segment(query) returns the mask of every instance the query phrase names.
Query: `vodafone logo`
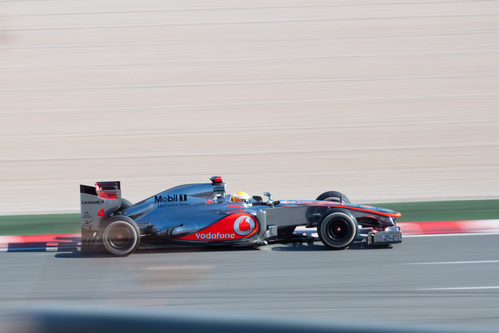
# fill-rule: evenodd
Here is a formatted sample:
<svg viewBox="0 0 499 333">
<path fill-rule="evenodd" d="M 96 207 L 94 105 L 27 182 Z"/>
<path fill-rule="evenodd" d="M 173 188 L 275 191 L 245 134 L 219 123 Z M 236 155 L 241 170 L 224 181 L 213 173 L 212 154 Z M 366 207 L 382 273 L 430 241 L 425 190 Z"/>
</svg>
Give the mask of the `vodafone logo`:
<svg viewBox="0 0 499 333">
<path fill-rule="evenodd" d="M 235 235 L 234 233 L 230 234 L 226 233 L 228 234 L 220 233 L 221 232 L 213 233 L 209 232 L 207 233 L 197 233 L 195 234 L 197 239 L 206 240 L 218 240 L 235 239 Z"/>
<path fill-rule="evenodd" d="M 250 234 L 255 230 L 256 224 L 254 220 L 249 216 L 244 215 L 237 218 L 234 223 L 234 230 L 238 235 L 242 236 L 246 236 Z"/>
<path fill-rule="evenodd" d="M 257 220 L 250 215 L 245 213 L 229 214 L 205 228 L 195 233 L 178 238 L 183 240 L 204 241 L 233 241 L 249 237 L 258 231 L 259 226 Z"/>
</svg>

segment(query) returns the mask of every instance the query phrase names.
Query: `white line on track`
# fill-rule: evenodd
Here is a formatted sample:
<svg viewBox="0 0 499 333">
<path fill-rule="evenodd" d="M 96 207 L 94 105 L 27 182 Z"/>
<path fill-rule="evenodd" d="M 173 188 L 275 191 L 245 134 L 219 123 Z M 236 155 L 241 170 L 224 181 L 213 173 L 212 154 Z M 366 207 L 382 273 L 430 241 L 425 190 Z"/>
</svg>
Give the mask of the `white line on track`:
<svg viewBox="0 0 499 333">
<path fill-rule="evenodd" d="M 409 235 L 403 234 L 403 238 L 408 238 L 427 237 L 444 237 L 465 236 L 480 236 L 495 235 L 499 235 L 499 232 L 492 232 L 486 233 L 488 232 L 485 232 L 481 233 L 466 233 L 446 234 L 423 234 Z"/>
<path fill-rule="evenodd" d="M 416 290 L 423 291 L 444 291 L 449 290 L 447 291 L 458 290 L 484 290 L 499 289 L 499 286 L 472 286 L 468 287 L 453 287 L 433 288 L 424 288 L 418 289 Z"/>
<path fill-rule="evenodd" d="M 484 264 L 495 263 L 499 263 L 499 260 L 482 260 L 480 261 L 459 261 L 439 262 L 426 262 L 406 263 L 402 263 L 405 265 L 443 265 L 462 264 Z"/>
</svg>

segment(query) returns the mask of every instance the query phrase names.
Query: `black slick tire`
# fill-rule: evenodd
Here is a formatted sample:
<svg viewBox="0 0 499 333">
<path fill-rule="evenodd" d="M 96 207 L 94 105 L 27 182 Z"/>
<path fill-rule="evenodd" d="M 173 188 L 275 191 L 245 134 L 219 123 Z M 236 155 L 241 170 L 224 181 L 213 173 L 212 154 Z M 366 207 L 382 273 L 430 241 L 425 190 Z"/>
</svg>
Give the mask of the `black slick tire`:
<svg viewBox="0 0 499 333">
<path fill-rule="evenodd" d="M 318 196 L 316 200 L 323 201 L 335 201 L 339 202 L 350 203 L 350 201 L 346 195 L 340 192 L 336 191 L 327 191 Z"/>
<path fill-rule="evenodd" d="M 346 248 L 352 244 L 357 234 L 357 223 L 355 217 L 345 212 L 333 212 L 325 217 L 318 227 L 317 230 L 319 237 L 323 244 L 329 248 L 335 250 L 341 250 Z"/>
<path fill-rule="evenodd" d="M 116 256 L 128 256 L 136 251 L 140 244 L 140 231 L 136 223 L 130 218 L 126 216 L 121 216 L 114 216 L 107 219 L 102 230 L 102 246 L 106 253 Z"/>
</svg>

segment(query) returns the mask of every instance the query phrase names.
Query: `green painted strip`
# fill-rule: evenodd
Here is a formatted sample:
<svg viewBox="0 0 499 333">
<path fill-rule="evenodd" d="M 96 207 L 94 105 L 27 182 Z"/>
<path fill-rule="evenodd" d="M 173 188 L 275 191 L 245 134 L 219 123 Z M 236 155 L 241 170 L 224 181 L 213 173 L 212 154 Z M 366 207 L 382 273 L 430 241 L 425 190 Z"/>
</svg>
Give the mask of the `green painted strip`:
<svg viewBox="0 0 499 333">
<path fill-rule="evenodd" d="M 470 200 L 466 201 L 451 201 L 417 202 L 381 203 L 370 204 L 372 205 L 390 209 L 402 212 L 403 216 L 396 220 L 400 222 L 433 221 L 469 220 L 490 219 L 499 219 L 499 200 Z M 80 214 L 59 214 L 25 215 L 0 216 L 0 235 L 56 234 L 59 233 L 78 233 L 80 230 Z"/>
<path fill-rule="evenodd" d="M 0 216 L 0 235 L 25 235 L 48 234 L 71 233 L 76 233 L 80 232 L 80 213 L 74 214 L 54 214 L 32 215 L 20 215 Z"/>
<path fill-rule="evenodd" d="M 398 222 L 437 221 L 471 220 L 492 219 L 499 219 L 499 200 L 468 200 L 466 201 L 444 201 L 422 202 L 377 203 L 372 205 L 395 210 L 402 213 L 402 217 L 397 219 Z"/>
</svg>

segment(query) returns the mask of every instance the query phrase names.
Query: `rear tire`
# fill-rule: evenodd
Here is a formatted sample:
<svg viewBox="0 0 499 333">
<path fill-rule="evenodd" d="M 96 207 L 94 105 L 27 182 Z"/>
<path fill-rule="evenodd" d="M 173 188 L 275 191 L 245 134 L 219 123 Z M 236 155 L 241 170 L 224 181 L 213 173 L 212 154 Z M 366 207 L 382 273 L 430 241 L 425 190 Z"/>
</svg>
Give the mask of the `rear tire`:
<svg viewBox="0 0 499 333">
<path fill-rule="evenodd" d="M 115 216 L 108 219 L 102 233 L 102 243 L 106 252 L 112 255 L 119 256 L 127 256 L 136 251 L 140 243 L 140 231 L 136 223 L 130 218 L 126 216 Z"/>
<path fill-rule="evenodd" d="M 329 192 L 325 192 L 318 196 L 316 200 L 323 201 L 335 201 L 339 202 L 350 203 L 350 201 L 348 197 L 344 194 L 340 192 L 336 191 L 327 191 Z"/>
<path fill-rule="evenodd" d="M 356 219 L 351 215 L 344 212 L 335 212 L 326 216 L 317 229 L 319 237 L 323 244 L 332 249 L 337 250 L 341 250 L 346 248 L 352 244 L 357 234 L 358 229 Z"/>
<path fill-rule="evenodd" d="M 133 205 L 129 200 L 122 198 L 121 201 L 121 205 L 119 210 L 123 210 L 128 208 L 132 206 Z"/>
</svg>

